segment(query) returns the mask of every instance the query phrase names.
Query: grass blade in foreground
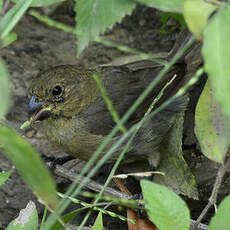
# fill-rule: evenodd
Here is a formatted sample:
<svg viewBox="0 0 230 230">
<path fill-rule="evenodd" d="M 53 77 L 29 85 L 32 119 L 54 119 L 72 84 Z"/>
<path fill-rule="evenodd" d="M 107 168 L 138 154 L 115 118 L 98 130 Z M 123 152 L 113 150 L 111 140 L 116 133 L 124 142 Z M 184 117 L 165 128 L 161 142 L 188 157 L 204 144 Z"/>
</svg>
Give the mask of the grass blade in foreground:
<svg viewBox="0 0 230 230">
<path fill-rule="evenodd" d="M 176 194 L 165 187 L 156 184 L 146 180 L 141 180 L 141 187 L 143 195 L 144 202 L 147 210 L 148 215 L 153 223 L 156 225 L 159 230 L 189 230 L 190 222 L 190 214 L 185 202 Z"/>
<path fill-rule="evenodd" d="M 125 133 L 126 132 L 126 128 L 124 126 L 119 124 L 120 120 L 119 116 L 112 103 L 112 102 L 107 94 L 107 93 L 101 82 L 100 77 L 95 74 L 94 73 L 92 77 L 95 79 L 95 80 L 101 92 L 101 96 L 102 95 L 105 102 L 110 113 L 113 118 L 114 122 L 118 124 L 119 125 L 120 125 L 120 130 Z"/>
<path fill-rule="evenodd" d="M 25 12 L 29 7 L 32 0 L 19 0 L 6 14 L 2 19 L 1 17 L 0 26 L 0 39 L 4 38 L 13 28 L 24 14 Z"/>
<path fill-rule="evenodd" d="M 8 72 L 1 58 L 0 59 L 0 106 L 0 118 L 3 118 L 5 115 L 8 109 L 10 102 L 10 92 L 9 85 Z"/>
<path fill-rule="evenodd" d="M 156 54 L 147 54 L 138 50 L 129 47 L 124 45 L 119 44 L 110 40 L 107 40 L 100 37 L 98 37 L 93 40 L 95 42 L 101 43 L 106 46 L 110 47 L 114 47 L 121 51 L 126 53 L 135 55 L 137 57 L 133 58 L 137 61 L 138 60 L 143 60 L 148 59 L 154 62 L 163 66 L 167 66 L 168 65 L 168 61 L 160 60 L 163 58 L 167 57 L 167 55 L 165 52 Z M 36 11 L 34 10 L 30 10 L 30 15 L 31 15 L 40 21 L 48 25 L 64 31 L 68 33 L 71 33 L 79 37 L 80 35 L 75 29 L 62 23 L 55 21 L 50 18 L 40 14 Z M 111 63 L 116 66 L 118 64 L 116 63 Z M 124 65 L 125 60 L 121 61 Z"/>
<path fill-rule="evenodd" d="M 63 229 L 63 225 L 62 223 L 66 224 L 68 223 L 77 215 L 82 211 L 83 211 L 87 208 L 85 207 L 82 208 L 78 208 L 78 209 L 66 214 L 60 218 L 62 221 L 62 222 L 61 224 L 59 220 L 56 221 L 50 229 L 51 230 L 59 230 Z M 41 229 L 39 230 L 45 230 L 45 224 L 44 222 L 44 227 Z"/>
<path fill-rule="evenodd" d="M 55 185 L 52 179 L 48 170 L 43 163 L 33 148 L 20 136 L 12 130 L 4 126 L 0 126 L 0 142 L 8 159 L 12 162 L 28 184 L 32 187 L 33 190 L 40 199 L 51 209 L 55 209 L 58 202 L 56 192 Z"/>
</svg>

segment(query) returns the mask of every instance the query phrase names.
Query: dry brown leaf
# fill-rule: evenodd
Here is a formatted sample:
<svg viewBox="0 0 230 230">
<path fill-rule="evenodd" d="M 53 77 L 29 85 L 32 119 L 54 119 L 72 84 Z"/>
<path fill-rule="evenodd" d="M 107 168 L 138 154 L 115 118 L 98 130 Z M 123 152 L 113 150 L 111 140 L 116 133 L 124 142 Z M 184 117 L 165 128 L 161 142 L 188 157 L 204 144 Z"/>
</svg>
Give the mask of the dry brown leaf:
<svg viewBox="0 0 230 230">
<path fill-rule="evenodd" d="M 153 223 L 152 223 L 147 219 L 143 219 L 139 218 L 136 212 L 131 209 L 128 209 L 127 212 L 127 218 L 132 219 L 136 221 L 136 225 L 135 225 L 130 222 L 128 222 L 128 229 L 131 230 L 157 230 L 157 229 Z"/>
</svg>

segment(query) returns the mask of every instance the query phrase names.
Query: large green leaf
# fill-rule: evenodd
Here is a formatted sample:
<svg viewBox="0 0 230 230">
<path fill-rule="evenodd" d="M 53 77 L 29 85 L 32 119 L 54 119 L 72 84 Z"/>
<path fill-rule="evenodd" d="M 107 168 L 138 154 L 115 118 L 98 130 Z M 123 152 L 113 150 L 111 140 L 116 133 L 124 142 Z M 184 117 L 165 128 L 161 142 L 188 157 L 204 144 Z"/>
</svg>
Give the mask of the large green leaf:
<svg viewBox="0 0 230 230">
<path fill-rule="evenodd" d="M 218 11 L 210 20 L 204 31 L 204 43 L 202 51 L 205 63 L 204 67 L 210 79 L 211 85 L 214 91 L 214 96 L 221 107 L 223 112 L 230 118 L 230 66 L 229 62 L 230 58 L 230 31 L 229 27 L 230 23 L 230 6 L 226 3 L 222 3 L 222 5 Z"/>
<path fill-rule="evenodd" d="M 11 221 L 6 230 L 37 230 L 38 226 L 38 215 L 35 204 L 31 201 L 29 201 L 29 202 L 26 207 L 26 208 L 21 210 L 18 217 L 15 220 Z"/>
<path fill-rule="evenodd" d="M 33 7 L 40 7 L 49 5 L 65 1 L 66 0 L 33 0 L 30 6 Z M 18 2 L 20 0 L 11 0 L 14 2 Z"/>
<path fill-rule="evenodd" d="M 19 0 L 4 16 L 0 21 L 0 39 L 4 38 L 13 28 L 24 14 L 30 5 L 32 1 L 33 0 Z"/>
<path fill-rule="evenodd" d="M 176 194 L 165 187 L 159 185 L 146 180 L 141 180 L 141 187 L 143 195 L 144 203 L 147 210 L 148 215 L 153 223 L 156 225 L 159 230 L 189 230 L 190 222 L 190 214 L 185 202 Z"/>
<path fill-rule="evenodd" d="M 162 11 L 175 12 L 182 12 L 183 4 L 185 0 L 153 0 L 135 0 L 138 2 L 148 5 L 148 6 L 156 8 Z"/>
<path fill-rule="evenodd" d="M 210 159 L 218 162 L 222 163 L 225 155 L 228 149 L 230 142 L 230 121 L 222 112 L 220 107 L 213 97 L 213 91 L 210 84 L 210 82 L 208 79 L 200 97 L 196 108 L 195 119 L 195 133 L 201 147 L 202 153 Z"/>
<path fill-rule="evenodd" d="M 10 92 L 9 85 L 8 72 L 1 58 L 0 59 L 0 106 L 0 119 L 4 117 L 5 116 L 10 104 Z"/>
<path fill-rule="evenodd" d="M 0 143 L 3 148 L 6 155 L 9 159 L 15 166 L 19 172 L 23 177 L 27 183 L 31 186 L 36 195 L 49 207 L 53 209 L 57 208 L 57 197 L 56 192 L 55 185 L 52 179 L 48 170 L 43 163 L 33 148 L 20 136 L 12 130 L 4 126 L 0 126 Z"/>
<path fill-rule="evenodd" d="M 218 207 L 217 213 L 215 215 L 212 219 L 208 228 L 208 230 L 229 230 L 230 228 L 230 220 L 229 216 L 230 210 L 230 195 L 224 198 L 224 199 Z"/>
<path fill-rule="evenodd" d="M 203 0 L 185 0 L 183 10 L 183 14 L 186 22 L 191 32 L 195 34 L 195 35 L 198 39 L 202 39 L 203 34 L 203 30 L 206 24 L 210 14 L 216 9 L 216 6 L 210 3 Z M 212 0 L 214 1 L 216 0 Z"/>
<path fill-rule="evenodd" d="M 78 56 L 87 45 L 89 41 L 92 41 L 99 36 L 100 33 L 104 33 L 106 28 L 111 27 L 115 22 L 119 22 L 126 14 L 130 14 L 137 4 L 131 0 L 86 0 L 88 1 L 83 0 L 76 0 L 75 6 L 75 10 L 77 14 L 76 19 L 77 24 L 78 44 Z"/>
</svg>

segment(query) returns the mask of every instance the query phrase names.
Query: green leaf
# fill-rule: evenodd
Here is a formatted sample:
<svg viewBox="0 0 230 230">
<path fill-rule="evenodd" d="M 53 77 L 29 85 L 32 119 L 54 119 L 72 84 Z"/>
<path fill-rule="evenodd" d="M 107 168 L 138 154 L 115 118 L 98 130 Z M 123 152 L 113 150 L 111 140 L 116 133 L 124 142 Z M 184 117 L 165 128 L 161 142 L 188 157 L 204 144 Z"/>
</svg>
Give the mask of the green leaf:
<svg viewBox="0 0 230 230">
<path fill-rule="evenodd" d="M 8 34 L 13 28 L 24 14 L 25 12 L 28 8 L 29 7 L 32 0 L 19 0 L 4 16 L 0 21 L 0 39 L 2 39 L 6 36 L 8 35 Z"/>
<path fill-rule="evenodd" d="M 0 57 L 0 106 L 0 118 L 3 118 L 6 114 L 8 110 L 10 103 L 10 92 L 9 85 L 8 72 L 4 64 L 4 63 Z"/>
<path fill-rule="evenodd" d="M 230 32 L 229 28 L 230 22 L 230 6 L 223 2 L 222 5 L 218 11 L 210 20 L 204 31 L 204 42 L 202 52 L 204 59 L 205 63 L 204 67 L 209 77 L 212 87 L 214 91 L 214 96 L 217 101 L 221 107 L 222 111 L 230 118 L 230 79 L 230 66 L 229 62 L 230 58 L 230 47 L 229 43 L 230 39 Z"/>
<path fill-rule="evenodd" d="M 78 56 L 80 54 L 90 41 L 92 41 L 99 36 L 100 33 L 104 33 L 106 29 L 112 26 L 116 22 L 120 22 L 123 17 L 127 14 L 130 14 L 137 4 L 131 0 L 86 0 L 88 1 L 82 0 L 76 0 L 75 6 L 77 27 L 78 41 Z"/>
<path fill-rule="evenodd" d="M 17 34 L 13 32 L 10 33 L 9 33 L 4 37 L 3 37 L 1 46 L 4 47 L 6 47 L 12 43 L 16 40 L 17 40 Z"/>
<path fill-rule="evenodd" d="M 35 204 L 31 201 L 29 201 L 29 202 L 26 207 L 26 208 L 21 210 L 18 217 L 9 224 L 6 230 L 37 230 L 38 226 L 38 216 Z"/>
<path fill-rule="evenodd" d="M 66 0 L 33 0 L 30 6 L 33 7 L 39 7 L 46 6 L 57 3 L 63 2 Z M 20 0 L 11 0 L 16 3 L 17 2 Z"/>
<path fill-rule="evenodd" d="M 201 147 L 202 153 L 207 157 L 212 160 L 217 162 L 222 163 L 225 155 L 228 149 L 230 142 L 230 120 L 226 118 L 226 117 L 222 112 L 220 107 L 213 97 L 213 91 L 210 84 L 210 80 L 208 80 L 204 88 L 200 97 L 196 108 L 195 117 L 195 133 Z"/>
<path fill-rule="evenodd" d="M 147 210 L 148 215 L 153 223 L 156 225 L 159 230 L 189 230 L 190 222 L 190 214 L 185 202 L 176 194 L 165 187 L 159 185 L 146 180 L 141 180 L 141 187 L 143 195 L 144 203 Z"/>
<path fill-rule="evenodd" d="M 10 171 L 2 173 L 0 173 L 0 186 L 6 182 L 12 173 L 13 171 L 13 169 L 10 170 Z"/>
<path fill-rule="evenodd" d="M 184 18 L 181 14 L 177 13 L 165 12 L 163 12 L 160 18 L 160 23 L 161 21 L 162 25 L 158 31 L 161 34 L 167 34 L 179 28 L 182 32 L 183 29 L 185 29 L 186 25 Z M 180 25 L 175 25 L 172 29 L 168 30 L 166 29 L 168 24 L 169 19 L 171 19 L 171 18 L 175 19 L 178 23 Z"/>
<path fill-rule="evenodd" d="M 185 0 L 183 10 L 183 14 L 186 22 L 190 30 L 198 39 L 202 39 L 203 34 L 203 30 L 205 26 L 210 15 L 217 7 L 212 4 L 207 2 L 203 0 Z M 212 0 L 214 1 L 216 0 Z"/>
<path fill-rule="evenodd" d="M 5 154 L 14 165 L 25 180 L 32 188 L 35 193 L 49 208 L 54 209 L 57 207 L 57 197 L 56 192 L 55 185 L 52 179 L 48 170 L 43 163 L 38 155 L 32 147 L 20 136 L 14 131 L 6 127 L 0 125 L 0 142 L 3 147 Z"/>
<path fill-rule="evenodd" d="M 142 3 L 148 6 L 156 8 L 162 11 L 175 12 L 179 13 L 182 12 L 183 4 L 185 0 L 153 0 L 136 0 L 137 2 Z"/>
<path fill-rule="evenodd" d="M 102 214 L 100 211 L 91 229 L 92 230 L 103 230 L 103 225 Z"/>
<path fill-rule="evenodd" d="M 230 195 L 224 198 L 224 199 L 220 204 L 218 207 L 217 213 L 215 215 L 211 220 L 210 224 L 209 225 L 208 230 L 229 230 L 230 228 L 230 220 L 229 216 L 230 210 Z"/>
<path fill-rule="evenodd" d="M 181 111 L 176 117 L 174 126 L 170 130 L 166 135 L 163 141 L 160 146 L 161 161 L 158 170 L 165 173 L 165 176 L 158 175 L 154 176 L 154 181 L 159 184 L 164 185 L 172 190 L 178 194 L 182 194 L 194 199 L 198 199 L 198 191 L 197 191 L 195 179 L 190 169 L 185 161 L 183 157 L 182 144 L 183 133 L 184 117 L 184 111 Z"/>
</svg>

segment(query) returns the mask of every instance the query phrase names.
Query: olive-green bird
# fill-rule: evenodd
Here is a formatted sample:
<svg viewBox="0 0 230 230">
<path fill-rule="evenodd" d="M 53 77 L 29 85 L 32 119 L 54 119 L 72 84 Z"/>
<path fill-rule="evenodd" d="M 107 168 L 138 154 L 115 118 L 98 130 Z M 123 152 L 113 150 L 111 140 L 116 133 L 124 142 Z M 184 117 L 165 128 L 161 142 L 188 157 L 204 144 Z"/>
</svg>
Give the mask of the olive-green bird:
<svg viewBox="0 0 230 230">
<path fill-rule="evenodd" d="M 121 118 L 129 108 L 154 78 L 162 67 L 147 63 L 139 66 L 137 65 L 97 67 L 98 68 L 88 70 L 69 65 L 64 65 L 55 67 L 40 73 L 33 79 L 29 91 L 29 97 L 30 99 L 28 107 L 31 122 L 40 121 L 44 122 L 44 131 L 49 141 L 54 145 L 64 150 L 64 152 L 79 159 L 87 161 L 92 155 L 115 125 L 116 125 L 105 103 L 98 86 L 95 80 L 92 76 L 94 73 L 98 75 L 113 105 Z M 147 159 L 151 167 L 155 167 L 158 165 L 160 158 L 158 147 L 163 138 L 175 121 L 175 115 L 186 107 L 184 96 L 175 101 L 149 120 L 145 122 L 138 132 L 124 158 L 123 162 L 134 162 L 132 161 Z M 152 101 L 157 95 L 165 84 L 176 74 L 176 78 L 166 91 L 161 101 L 164 100 L 174 94 L 180 86 L 181 80 L 184 74 L 181 66 L 176 65 L 163 79 L 157 86 L 150 95 L 134 113 L 125 125 L 126 129 L 130 127 L 142 118 L 148 107 Z M 114 161 L 118 156 L 123 145 L 115 151 L 109 162 Z M 112 144 L 119 139 L 120 133 L 112 139 Z M 110 144 L 102 154 L 112 145 Z"/>
</svg>

